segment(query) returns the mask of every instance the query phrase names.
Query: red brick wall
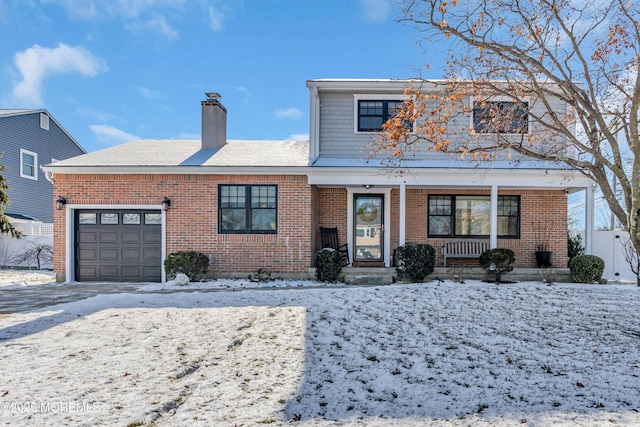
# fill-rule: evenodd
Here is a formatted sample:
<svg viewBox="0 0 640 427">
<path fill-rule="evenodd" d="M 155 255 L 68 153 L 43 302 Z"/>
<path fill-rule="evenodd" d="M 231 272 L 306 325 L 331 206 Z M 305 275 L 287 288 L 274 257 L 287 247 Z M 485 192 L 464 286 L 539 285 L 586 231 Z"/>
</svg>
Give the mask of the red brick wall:
<svg viewBox="0 0 640 427">
<path fill-rule="evenodd" d="M 535 227 L 540 220 L 552 225 L 553 229 L 550 234 L 550 248 L 554 253 L 554 267 L 566 267 L 567 255 L 567 199 L 563 190 L 500 190 L 498 195 L 519 195 L 521 202 L 521 239 L 498 239 L 498 247 L 513 249 L 516 257 L 514 267 L 535 267 Z M 427 238 L 427 207 L 429 194 L 490 195 L 489 190 L 469 189 L 422 189 L 407 189 L 406 200 L 406 242 L 422 242 L 431 244 L 437 251 L 436 265 L 441 266 L 440 246 L 444 239 Z M 347 190 L 340 188 L 318 188 L 318 222 L 316 230 L 320 227 L 338 227 L 340 241 L 346 242 L 347 212 Z M 399 189 L 391 189 L 391 208 L 390 229 L 391 251 L 399 245 Z M 458 259 L 450 259 L 447 264 L 456 265 L 477 266 L 476 260 Z"/>
<path fill-rule="evenodd" d="M 564 190 L 500 190 L 498 195 L 519 195 L 521 203 L 521 234 L 520 239 L 498 239 L 498 247 L 508 248 L 514 251 L 516 259 L 513 267 L 536 267 L 535 258 L 535 229 L 539 221 L 548 224 L 551 228 L 549 243 L 550 250 L 554 252 L 553 259 L 554 267 L 566 267 L 567 259 L 567 200 Z M 466 194 L 481 195 L 490 195 L 489 191 L 485 190 L 463 189 L 408 189 L 406 197 L 406 242 L 425 242 L 433 245 L 437 252 L 436 265 L 441 266 L 441 259 L 440 246 L 445 239 L 427 238 L 427 206 L 429 194 L 449 194 L 462 195 Z M 476 266 L 476 262 L 462 259 L 458 260 L 452 259 L 447 261 L 448 265 L 459 265 Z M 392 206 L 392 233 L 394 229 L 393 224 L 399 220 L 393 216 L 398 215 Z M 400 198 L 393 197 L 395 190 L 392 194 L 392 203 L 398 203 Z M 394 240 L 395 236 L 392 236 L 392 248 Z"/>
<path fill-rule="evenodd" d="M 315 232 L 317 237 L 315 250 L 319 250 L 321 245 L 319 234 L 319 227 L 337 227 L 338 231 L 338 237 L 341 244 L 347 242 L 347 212 L 348 204 L 347 190 L 344 188 L 325 188 L 319 187 L 317 190 L 317 223 L 315 227 Z"/>
<path fill-rule="evenodd" d="M 167 253 L 182 250 L 196 250 L 212 256 L 212 272 L 254 272 L 260 268 L 266 268 L 274 273 L 305 274 L 312 261 L 312 193 L 305 176 L 233 176 L 211 175 L 81 175 L 55 175 L 54 195 L 65 197 L 69 204 L 151 204 L 158 205 L 165 196 L 171 199 L 171 207 L 167 212 Z M 278 233 L 271 235 L 221 235 L 217 234 L 218 220 L 218 184 L 278 184 Z M 55 247 L 54 268 L 57 273 L 63 273 L 65 268 L 65 255 L 64 246 L 66 233 L 65 214 L 63 210 L 55 212 L 54 243 Z"/>
</svg>

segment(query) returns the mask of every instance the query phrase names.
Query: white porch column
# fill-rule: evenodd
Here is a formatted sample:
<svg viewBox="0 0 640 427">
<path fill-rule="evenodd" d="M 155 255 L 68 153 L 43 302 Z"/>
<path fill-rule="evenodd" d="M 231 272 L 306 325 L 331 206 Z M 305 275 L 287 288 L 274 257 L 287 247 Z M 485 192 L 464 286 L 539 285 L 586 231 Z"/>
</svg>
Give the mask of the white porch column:
<svg viewBox="0 0 640 427">
<path fill-rule="evenodd" d="M 400 184 L 399 205 L 399 246 L 405 245 L 406 241 L 406 185 L 404 182 Z"/>
<path fill-rule="evenodd" d="M 585 238 L 584 245 L 586 254 L 593 254 L 592 249 L 593 251 L 594 214 L 595 206 L 594 198 L 594 194 L 596 190 L 595 183 L 593 186 L 585 188 Z"/>
<path fill-rule="evenodd" d="M 497 213 L 498 205 L 498 186 L 494 184 L 491 187 L 490 206 L 490 248 L 492 249 L 497 248 L 497 223 L 498 211 Z"/>
</svg>

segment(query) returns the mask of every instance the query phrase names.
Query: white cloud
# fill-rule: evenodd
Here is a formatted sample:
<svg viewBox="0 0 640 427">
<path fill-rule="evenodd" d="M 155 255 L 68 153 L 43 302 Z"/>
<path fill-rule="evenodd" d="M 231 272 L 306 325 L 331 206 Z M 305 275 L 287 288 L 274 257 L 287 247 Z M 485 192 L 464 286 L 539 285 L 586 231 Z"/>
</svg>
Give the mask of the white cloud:
<svg viewBox="0 0 640 427">
<path fill-rule="evenodd" d="M 162 93 L 162 92 L 145 87 L 141 86 L 136 87 L 136 88 L 141 95 L 146 99 L 151 100 L 156 100 L 163 99 L 164 97 Z"/>
<path fill-rule="evenodd" d="M 390 7 L 389 0 L 360 0 L 360 3 L 365 16 L 368 21 L 378 22 L 385 21 L 390 11 Z"/>
<path fill-rule="evenodd" d="M 139 137 L 128 133 L 121 130 L 110 125 L 93 125 L 89 127 L 94 134 L 95 134 L 99 142 L 108 145 L 114 145 L 132 140 L 139 139 Z"/>
<path fill-rule="evenodd" d="M 153 32 L 160 34 L 164 36 L 169 40 L 177 40 L 179 37 L 179 32 L 167 23 L 165 16 L 157 16 L 152 19 L 146 21 L 144 25 L 145 28 Z"/>
<path fill-rule="evenodd" d="M 40 0 L 44 3 L 52 3 L 57 4 L 66 10 L 70 15 L 84 19 L 90 20 L 99 18 L 112 17 L 136 18 L 148 11 L 161 8 L 165 8 L 177 9 L 183 6 L 187 0 L 111 0 L 107 1 L 103 0 Z"/>
<path fill-rule="evenodd" d="M 99 110 L 83 107 L 85 108 L 78 108 L 77 113 L 83 116 L 91 117 L 93 119 L 102 122 L 112 121 L 117 120 L 122 120 L 114 114 Z"/>
<path fill-rule="evenodd" d="M 286 109 L 274 111 L 274 114 L 277 119 L 300 119 L 304 117 L 304 113 L 298 109 L 294 107 Z"/>
<path fill-rule="evenodd" d="M 235 87 L 235 89 L 239 91 L 243 96 L 243 103 L 248 105 L 252 97 L 252 94 L 248 88 L 244 86 L 239 86 L 241 87 Z"/>
<path fill-rule="evenodd" d="M 13 94 L 18 100 L 31 105 L 42 105 L 42 86 L 45 79 L 51 75 L 69 73 L 78 73 L 85 77 L 92 77 L 107 68 L 93 54 L 81 47 L 71 47 L 60 43 L 56 48 L 49 48 L 36 45 L 14 55 L 14 63 L 22 77 L 21 81 L 17 83 L 13 90 Z"/>
<path fill-rule="evenodd" d="M 213 7 L 209 7 L 209 27 L 214 31 L 220 31 L 223 29 L 223 25 L 224 13 L 218 8 Z"/>
</svg>

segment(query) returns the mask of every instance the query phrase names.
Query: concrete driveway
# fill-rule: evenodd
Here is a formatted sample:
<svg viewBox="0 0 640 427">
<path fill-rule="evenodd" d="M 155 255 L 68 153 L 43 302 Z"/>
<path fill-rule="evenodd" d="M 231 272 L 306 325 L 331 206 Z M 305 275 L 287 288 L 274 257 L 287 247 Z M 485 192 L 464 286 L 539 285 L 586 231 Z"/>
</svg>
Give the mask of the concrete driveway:
<svg viewBox="0 0 640 427">
<path fill-rule="evenodd" d="M 131 293 L 139 292 L 139 289 L 148 283 L 51 283 L 38 285 L 20 286 L 0 287 L 0 314 L 8 314 L 33 310 L 42 308 L 58 304 L 81 300 L 102 294 Z"/>
</svg>

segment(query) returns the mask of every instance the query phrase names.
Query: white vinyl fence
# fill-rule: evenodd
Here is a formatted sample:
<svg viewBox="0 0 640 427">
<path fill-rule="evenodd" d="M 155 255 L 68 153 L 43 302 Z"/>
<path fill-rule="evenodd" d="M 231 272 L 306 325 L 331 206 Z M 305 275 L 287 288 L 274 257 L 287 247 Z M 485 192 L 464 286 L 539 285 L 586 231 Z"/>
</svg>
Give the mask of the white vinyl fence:
<svg viewBox="0 0 640 427">
<path fill-rule="evenodd" d="M 593 254 L 601 258 L 605 261 L 605 269 L 603 278 L 613 281 L 624 282 L 631 282 L 636 283 L 636 275 L 625 258 L 623 247 L 625 242 L 629 239 L 629 233 L 621 230 L 614 230 L 612 231 L 594 231 L 593 249 Z"/>
<path fill-rule="evenodd" d="M 0 266 L 9 267 L 36 267 L 36 261 L 17 263 L 16 257 L 28 250 L 39 245 L 48 245 L 53 248 L 53 224 L 31 221 L 25 222 L 14 222 L 14 227 L 22 233 L 22 237 L 18 239 L 7 236 L 0 235 Z M 41 268 L 50 270 L 53 266 L 51 262 L 41 264 Z"/>
</svg>

